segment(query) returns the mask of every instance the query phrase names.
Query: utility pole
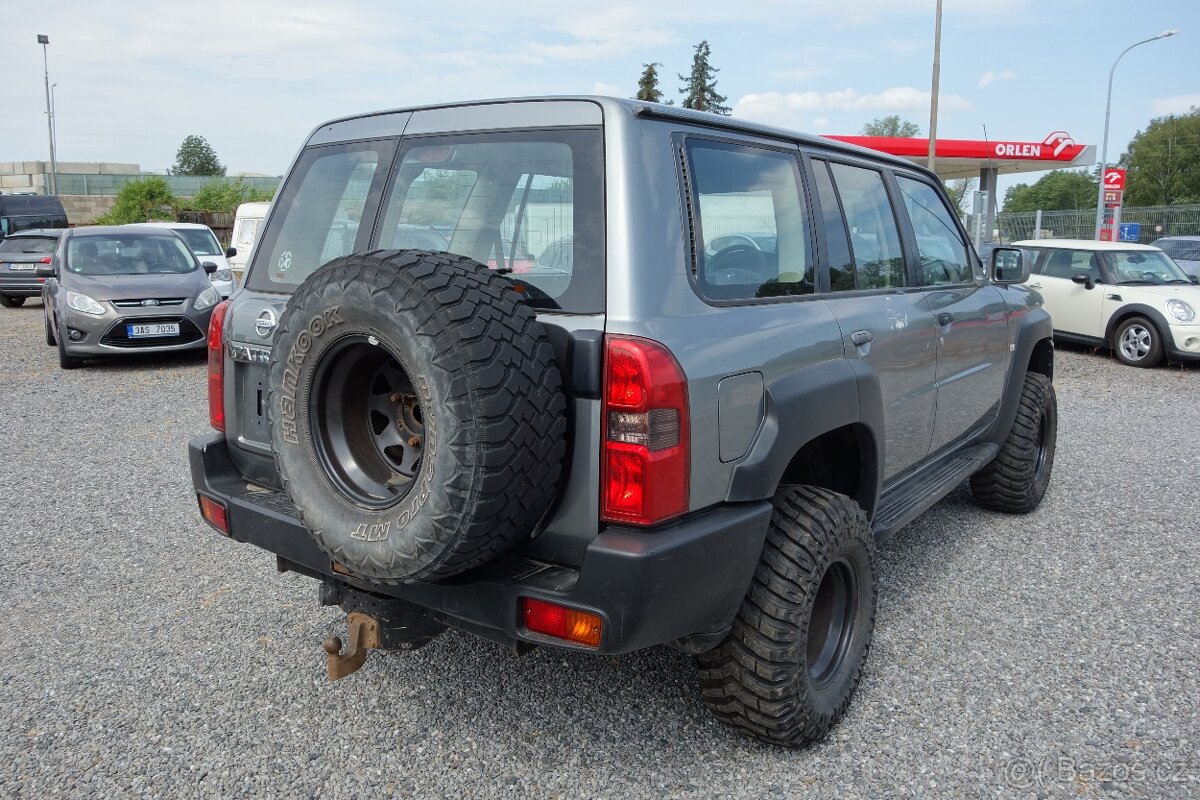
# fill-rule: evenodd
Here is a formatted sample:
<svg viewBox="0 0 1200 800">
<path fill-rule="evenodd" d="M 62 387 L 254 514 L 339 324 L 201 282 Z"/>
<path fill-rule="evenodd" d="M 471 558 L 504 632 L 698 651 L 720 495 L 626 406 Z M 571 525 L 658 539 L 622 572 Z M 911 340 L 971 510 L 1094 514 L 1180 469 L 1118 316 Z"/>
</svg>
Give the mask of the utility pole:
<svg viewBox="0 0 1200 800">
<path fill-rule="evenodd" d="M 49 35 L 37 34 L 37 42 L 43 46 L 45 82 L 46 103 L 51 166 L 50 181 L 50 193 L 57 196 L 57 182 L 56 178 L 57 172 L 53 122 L 53 112 L 51 103 L 50 84 L 48 74 L 48 60 L 47 47 L 49 43 Z"/>
<path fill-rule="evenodd" d="M 937 0 L 935 16 L 935 33 L 932 76 L 931 105 L 929 131 L 928 167 L 932 172 L 935 168 L 936 135 L 940 71 L 940 50 L 942 11 L 942 0 Z"/>
</svg>

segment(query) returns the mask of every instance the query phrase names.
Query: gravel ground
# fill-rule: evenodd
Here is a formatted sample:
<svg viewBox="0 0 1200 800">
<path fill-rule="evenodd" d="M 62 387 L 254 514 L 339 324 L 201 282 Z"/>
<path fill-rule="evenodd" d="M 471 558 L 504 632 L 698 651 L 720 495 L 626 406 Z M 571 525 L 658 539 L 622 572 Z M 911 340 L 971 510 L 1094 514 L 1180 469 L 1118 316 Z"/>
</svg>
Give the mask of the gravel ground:
<svg viewBox="0 0 1200 800">
<path fill-rule="evenodd" d="M 5 524 L 0 532 L 0 796 L 7 797 L 540 797 L 1186 797 L 1200 795 L 1197 587 L 1200 583 L 1197 491 L 1200 370 L 1136 370 L 1076 348 L 1059 352 L 1060 443 L 1050 492 L 1039 511 L 1025 519 L 983 512 L 962 488 L 882 547 L 879 623 L 863 684 L 844 721 L 823 744 L 796 753 L 751 742 L 712 721 L 697 700 L 690 658 L 663 647 L 613 660 L 541 649 L 518 659 L 502 647 L 452 631 L 416 654 L 373 654 L 358 675 L 328 684 L 319 641 L 342 628 L 341 614 L 317 605 L 315 581 L 276 572 L 270 554 L 220 538 L 199 522 L 187 469 L 184 442 L 207 429 L 203 362 L 198 357 L 115 361 L 65 373 L 43 341 L 41 307 L 0 311 L 0 470 Z"/>
</svg>

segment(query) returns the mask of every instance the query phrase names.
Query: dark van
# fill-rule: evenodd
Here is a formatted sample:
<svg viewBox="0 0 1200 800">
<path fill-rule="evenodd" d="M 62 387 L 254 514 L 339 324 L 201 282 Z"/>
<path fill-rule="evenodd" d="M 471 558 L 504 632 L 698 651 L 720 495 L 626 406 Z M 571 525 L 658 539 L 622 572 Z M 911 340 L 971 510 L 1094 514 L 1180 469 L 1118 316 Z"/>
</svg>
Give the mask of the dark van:
<svg viewBox="0 0 1200 800">
<path fill-rule="evenodd" d="M 12 233 L 35 228 L 50 229 L 64 228 L 68 227 L 66 212 L 58 197 L 46 195 L 22 195 L 0 194 L 0 240 Z"/>
</svg>

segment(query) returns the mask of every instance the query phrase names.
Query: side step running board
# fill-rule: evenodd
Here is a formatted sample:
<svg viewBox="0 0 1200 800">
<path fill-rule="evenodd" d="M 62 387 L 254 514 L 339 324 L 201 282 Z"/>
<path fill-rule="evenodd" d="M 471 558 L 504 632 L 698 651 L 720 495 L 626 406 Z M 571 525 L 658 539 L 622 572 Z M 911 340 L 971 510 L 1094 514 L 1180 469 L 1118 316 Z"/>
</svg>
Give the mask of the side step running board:
<svg viewBox="0 0 1200 800">
<path fill-rule="evenodd" d="M 929 466 L 883 494 L 873 522 L 873 530 L 878 541 L 889 537 L 948 494 L 964 480 L 995 458 L 1000 447 L 993 443 L 986 443 L 970 448 Z"/>
</svg>

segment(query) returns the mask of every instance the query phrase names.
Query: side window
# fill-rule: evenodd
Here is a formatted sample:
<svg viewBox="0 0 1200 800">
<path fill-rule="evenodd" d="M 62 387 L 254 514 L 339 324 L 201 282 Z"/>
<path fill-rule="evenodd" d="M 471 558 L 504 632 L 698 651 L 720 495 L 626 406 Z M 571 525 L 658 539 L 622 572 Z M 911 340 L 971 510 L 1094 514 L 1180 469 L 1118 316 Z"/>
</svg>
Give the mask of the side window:
<svg viewBox="0 0 1200 800">
<path fill-rule="evenodd" d="M 277 291 L 296 286 L 326 262 L 354 251 L 362 216 L 370 195 L 378 193 L 394 143 L 374 142 L 313 148 L 304 153 L 289 178 L 270 226 L 264 231 L 261 246 L 256 249 L 248 283 L 251 288 Z"/>
<path fill-rule="evenodd" d="M 831 291 L 845 291 L 855 289 L 854 265 L 850 250 L 850 245 L 845 221 L 827 162 L 813 159 L 812 164 L 818 196 L 821 206 L 825 245 L 825 255 L 828 266 Z"/>
<path fill-rule="evenodd" d="M 1094 260 L 1092 252 L 1076 250 L 1049 250 L 1042 262 L 1041 274 L 1045 276 L 1070 280 L 1073 275 L 1082 272 L 1088 273 L 1094 281 L 1100 281 L 1101 277 L 1099 269 Z"/>
<path fill-rule="evenodd" d="M 851 250 L 857 289 L 873 289 L 901 287 L 906 284 L 904 259 L 901 247 L 898 227 L 881 173 L 875 170 L 831 162 L 830 168 L 845 217 L 850 236 Z"/>
<path fill-rule="evenodd" d="M 712 299 L 731 300 L 811 294 L 815 291 L 813 258 L 810 249 L 806 207 L 800 183 L 797 158 L 792 154 L 746 146 L 692 139 L 687 145 L 695 216 L 693 222 L 698 236 L 697 271 L 702 292 Z"/>
<path fill-rule="evenodd" d="M 938 193 L 926 183 L 904 176 L 897 175 L 897 182 L 911 222 L 916 241 L 920 264 L 919 278 L 923 286 L 970 283 L 973 279 L 967 246 L 960 233 L 953 217 Z"/>
</svg>

